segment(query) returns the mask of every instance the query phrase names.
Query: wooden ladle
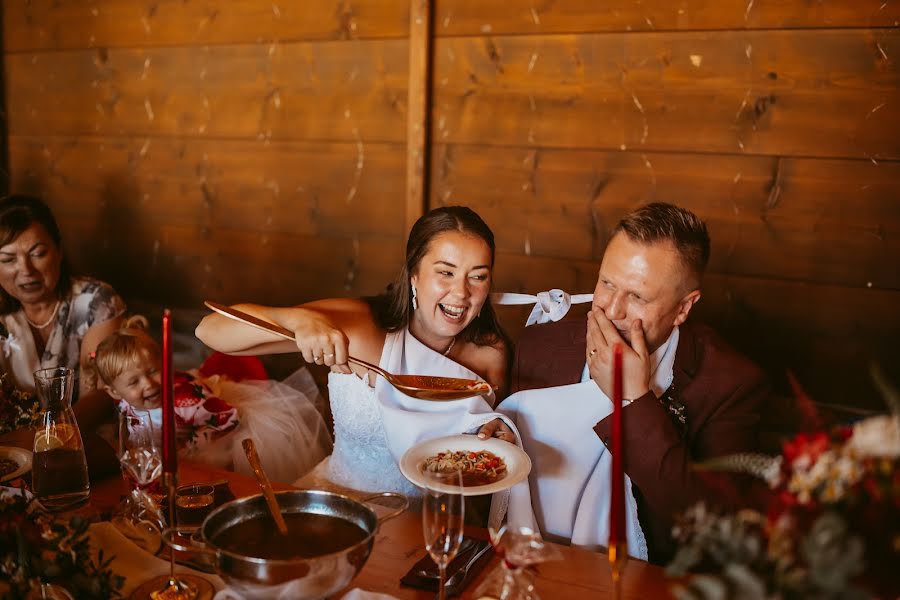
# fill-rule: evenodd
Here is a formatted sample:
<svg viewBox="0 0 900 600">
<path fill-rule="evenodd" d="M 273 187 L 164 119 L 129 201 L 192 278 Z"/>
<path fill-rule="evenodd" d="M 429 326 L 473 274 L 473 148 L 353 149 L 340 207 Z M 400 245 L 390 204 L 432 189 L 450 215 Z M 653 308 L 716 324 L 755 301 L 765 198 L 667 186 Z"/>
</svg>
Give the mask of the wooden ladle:
<svg viewBox="0 0 900 600">
<path fill-rule="evenodd" d="M 380 375 L 399 391 L 409 396 L 421 399 L 440 401 L 455 400 L 480 395 L 490 395 L 494 389 L 487 382 L 468 379 L 419 375 L 395 374 L 390 373 L 378 366 L 349 355 L 348 361 L 366 368 Z M 205 305 L 213 311 L 235 320 L 293 341 L 295 337 L 291 331 L 234 308 L 206 300 Z"/>
<path fill-rule="evenodd" d="M 283 535 L 288 535 L 288 529 L 276 499 L 271 485 L 266 474 L 262 467 L 252 438 L 247 438 L 243 440 L 242 445 L 249 463 L 254 473 L 279 532 Z"/>
</svg>

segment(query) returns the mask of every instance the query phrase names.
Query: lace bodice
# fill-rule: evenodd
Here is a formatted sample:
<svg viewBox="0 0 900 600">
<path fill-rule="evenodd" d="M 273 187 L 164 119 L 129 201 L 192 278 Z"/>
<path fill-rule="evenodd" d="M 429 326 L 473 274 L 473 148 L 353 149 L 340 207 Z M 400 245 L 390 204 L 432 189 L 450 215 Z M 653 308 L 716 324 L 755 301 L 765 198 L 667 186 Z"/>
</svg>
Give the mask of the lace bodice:
<svg viewBox="0 0 900 600">
<path fill-rule="evenodd" d="M 393 491 L 412 497 L 420 496 L 421 492 L 402 475 L 388 448 L 384 426 L 375 397 L 374 389 L 364 380 L 353 374 L 332 373 L 329 374 L 328 386 L 334 423 L 334 447 L 332 455 L 322 466 L 324 471 L 318 474 L 339 485 L 357 490 L 370 492 Z"/>
</svg>

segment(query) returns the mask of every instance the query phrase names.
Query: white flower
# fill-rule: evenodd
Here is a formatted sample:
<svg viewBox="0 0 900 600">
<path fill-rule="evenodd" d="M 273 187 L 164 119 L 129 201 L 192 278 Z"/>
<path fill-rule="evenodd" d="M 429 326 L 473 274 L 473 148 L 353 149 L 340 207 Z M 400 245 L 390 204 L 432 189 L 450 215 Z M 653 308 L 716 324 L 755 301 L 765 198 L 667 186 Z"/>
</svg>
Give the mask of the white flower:
<svg viewBox="0 0 900 600">
<path fill-rule="evenodd" d="M 778 457 L 769 461 L 764 467 L 762 473 L 763 478 L 765 479 L 771 488 L 775 488 L 782 481 L 782 463 L 783 461 L 782 456 L 778 456 Z"/>
<path fill-rule="evenodd" d="M 859 457 L 880 457 L 893 458 L 900 457 L 900 415 L 884 415 L 866 419 L 855 424 L 848 445 Z"/>
</svg>

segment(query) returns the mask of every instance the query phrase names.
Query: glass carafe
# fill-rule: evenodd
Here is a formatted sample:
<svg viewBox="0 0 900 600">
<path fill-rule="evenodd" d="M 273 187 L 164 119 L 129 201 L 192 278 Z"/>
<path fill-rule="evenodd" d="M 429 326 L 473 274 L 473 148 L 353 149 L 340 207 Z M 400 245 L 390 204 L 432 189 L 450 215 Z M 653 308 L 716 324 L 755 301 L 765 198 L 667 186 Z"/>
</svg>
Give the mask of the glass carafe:
<svg viewBox="0 0 900 600">
<path fill-rule="evenodd" d="M 80 432 L 71 405 L 75 374 L 71 368 L 60 367 L 37 370 L 34 374 L 35 385 L 41 406 L 41 421 L 36 432 L 33 446 L 32 491 L 48 510 L 62 510 L 75 507 L 89 498 L 89 483 L 86 457 Z"/>
</svg>

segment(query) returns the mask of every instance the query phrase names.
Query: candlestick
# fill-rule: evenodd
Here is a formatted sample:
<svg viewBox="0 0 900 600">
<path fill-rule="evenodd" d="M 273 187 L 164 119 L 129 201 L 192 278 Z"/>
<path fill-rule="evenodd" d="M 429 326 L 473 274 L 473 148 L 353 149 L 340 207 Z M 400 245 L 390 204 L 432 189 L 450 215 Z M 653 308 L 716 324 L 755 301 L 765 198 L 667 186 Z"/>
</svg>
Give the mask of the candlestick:
<svg viewBox="0 0 900 600">
<path fill-rule="evenodd" d="M 168 514 L 169 526 L 173 536 L 178 534 L 177 512 L 175 502 L 175 492 L 177 485 L 177 456 L 173 384 L 171 333 L 171 312 L 165 308 L 162 321 L 162 341 L 161 374 L 163 426 L 163 473 L 162 480 L 168 495 Z M 175 572 L 175 549 L 169 547 L 169 574 L 157 576 L 143 583 L 129 596 L 133 600 L 149 600 L 155 598 L 182 598 L 186 600 L 196 600 L 200 598 L 211 598 L 215 592 L 213 584 L 202 577 Z M 164 534 L 163 539 L 170 543 Z"/>
<path fill-rule="evenodd" d="M 622 347 L 617 343 L 613 349 L 613 392 L 612 403 L 613 407 L 611 429 L 611 444 L 612 462 L 609 534 L 608 545 L 608 560 L 610 564 L 614 586 L 614 593 L 617 598 L 620 592 L 621 576 L 628 554 L 625 519 L 624 489 L 622 412 L 623 408 L 622 395 L 623 388 L 622 361 Z"/>
<path fill-rule="evenodd" d="M 163 469 L 165 473 L 175 474 L 177 470 L 177 455 L 173 390 L 172 356 L 171 341 L 171 312 L 166 308 L 163 315 L 162 348 L 162 357 L 161 374 L 162 380 L 163 446 Z"/>
</svg>

